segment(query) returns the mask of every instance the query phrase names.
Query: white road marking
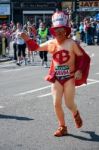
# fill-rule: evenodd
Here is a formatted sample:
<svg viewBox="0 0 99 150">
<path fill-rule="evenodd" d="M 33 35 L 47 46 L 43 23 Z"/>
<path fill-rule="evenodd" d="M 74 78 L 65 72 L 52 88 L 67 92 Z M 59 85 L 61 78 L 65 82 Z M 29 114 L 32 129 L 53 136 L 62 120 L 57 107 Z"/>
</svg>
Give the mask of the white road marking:
<svg viewBox="0 0 99 150">
<path fill-rule="evenodd" d="M 91 58 L 95 56 L 95 54 L 93 53 L 90 54 L 88 51 L 87 53 Z"/>
<path fill-rule="evenodd" d="M 52 95 L 52 93 L 48 93 L 43 95 L 38 96 L 38 98 L 40 98 Z"/>
<path fill-rule="evenodd" d="M 4 108 L 4 106 L 0 106 L 0 110 L 2 108 Z"/>
<path fill-rule="evenodd" d="M 80 86 L 79 86 L 75 88 L 79 88 L 90 85 L 97 83 L 99 83 L 99 80 L 95 80 L 97 81 L 90 82 L 86 84 L 84 84 Z"/>
<path fill-rule="evenodd" d="M 32 66 L 22 68 L 23 67 L 19 66 L 20 68 L 18 68 L 7 70 L 2 71 L 2 73 L 12 72 L 19 71 L 27 69 L 31 69 L 29 68 L 32 67 Z M 34 67 L 41 67 L 39 66 L 33 66 Z"/>
<path fill-rule="evenodd" d="M 37 92 L 48 88 L 51 88 L 51 85 L 47 86 L 39 88 L 32 90 L 27 91 L 19 93 L 13 96 L 20 96 L 29 94 Z M 75 87 L 78 88 L 85 87 L 86 86 L 96 84 L 94 83 L 99 83 L 99 80 L 92 79 L 88 79 L 89 83 L 81 85 L 82 86 Z M 51 93 L 47 93 L 47 94 L 36 96 L 39 98 L 49 96 L 51 95 Z"/>
<path fill-rule="evenodd" d="M 91 57 L 91 58 L 95 56 L 95 54 L 93 52 L 90 57 Z"/>
<path fill-rule="evenodd" d="M 15 96 L 27 95 L 28 94 L 40 91 L 41 90 L 46 89 L 51 87 L 51 85 L 50 85 L 48 86 L 47 86 L 36 89 L 24 92 L 16 94 Z"/>
<path fill-rule="evenodd" d="M 95 82 L 98 81 L 99 81 L 99 80 L 91 79 L 87 78 L 89 79 L 86 80 L 94 82 L 95 80 Z"/>
<path fill-rule="evenodd" d="M 99 80 L 89 79 L 87 80 L 92 81 L 86 84 L 81 85 L 81 86 L 76 87 L 76 88 L 80 88 L 83 87 L 97 83 L 99 83 Z M 38 98 L 46 97 L 52 95 L 52 93 L 48 93 L 43 95 L 38 96 Z"/>
<path fill-rule="evenodd" d="M 4 73 L 11 72 L 14 71 L 12 72 L 16 71 L 19 71 L 25 69 L 23 68 L 18 68 L 20 69 L 14 69 L 16 70 L 12 69 L 14 70 L 10 69 L 12 70 L 1 71 Z"/>
</svg>

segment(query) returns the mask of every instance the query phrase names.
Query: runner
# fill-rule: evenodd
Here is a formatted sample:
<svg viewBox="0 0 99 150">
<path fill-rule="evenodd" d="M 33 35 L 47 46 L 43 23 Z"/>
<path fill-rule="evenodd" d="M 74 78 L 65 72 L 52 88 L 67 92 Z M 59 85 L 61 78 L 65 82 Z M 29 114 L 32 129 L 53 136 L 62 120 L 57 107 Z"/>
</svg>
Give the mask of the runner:
<svg viewBox="0 0 99 150">
<path fill-rule="evenodd" d="M 52 25 L 53 25 L 50 30 L 52 35 L 54 36 L 54 39 L 48 41 L 44 43 L 39 45 L 34 41 L 30 40 L 28 36 L 24 33 L 21 34 L 21 36 L 26 42 L 28 46 L 31 51 L 35 49 L 35 50 L 40 51 L 47 51 L 51 53 L 52 55 L 52 62 L 49 70 L 49 74 L 46 76 L 46 80 L 52 82 L 52 86 L 51 88 L 55 113 L 57 117 L 59 126 L 57 130 L 54 132 L 54 136 L 60 137 L 68 134 L 67 125 L 65 121 L 63 108 L 62 107 L 62 99 L 64 95 L 64 97 L 65 105 L 68 107 L 72 114 L 73 119 L 77 128 L 78 128 L 82 127 L 83 123 L 79 110 L 74 100 L 75 96 L 75 86 L 81 85 L 88 82 L 87 81 L 88 73 L 89 73 L 90 59 L 89 57 L 81 47 L 75 41 L 70 38 L 69 39 L 70 32 L 71 34 L 71 29 L 69 26 L 69 19 L 68 15 L 63 12 L 57 12 L 53 14 L 52 19 Z"/>
</svg>

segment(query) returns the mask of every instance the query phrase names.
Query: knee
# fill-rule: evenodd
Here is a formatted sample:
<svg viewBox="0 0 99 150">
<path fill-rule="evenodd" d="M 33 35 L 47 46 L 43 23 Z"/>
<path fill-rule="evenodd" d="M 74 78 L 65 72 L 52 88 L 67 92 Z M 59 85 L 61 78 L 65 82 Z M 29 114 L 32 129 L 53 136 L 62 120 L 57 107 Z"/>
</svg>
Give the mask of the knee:
<svg viewBox="0 0 99 150">
<path fill-rule="evenodd" d="M 53 104 L 54 104 L 54 108 L 60 108 L 62 104 L 61 103 L 59 99 L 58 99 L 56 100 L 55 100 Z"/>
</svg>

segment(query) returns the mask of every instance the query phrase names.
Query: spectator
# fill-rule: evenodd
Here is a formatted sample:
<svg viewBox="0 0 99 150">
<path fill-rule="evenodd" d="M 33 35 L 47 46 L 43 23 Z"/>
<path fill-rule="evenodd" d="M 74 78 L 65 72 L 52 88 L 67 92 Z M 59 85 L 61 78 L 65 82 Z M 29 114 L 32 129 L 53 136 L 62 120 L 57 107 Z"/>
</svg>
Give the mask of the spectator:
<svg viewBox="0 0 99 150">
<path fill-rule="evenodd" d="M 48 29 L 45 24 L 46 23 L 41 23 L 40 25 L 40 29 L 39 27 L 38 33 L 40 44 L 46 42 L 48 39 Z M 44 67 L 47 67 L 47 63 L 48 59 L 47 54 L 49 52 L 45 51 L 40 51 L 39 54 L 42 61 L 42 65 L 44 65 Z"/>
</svg>

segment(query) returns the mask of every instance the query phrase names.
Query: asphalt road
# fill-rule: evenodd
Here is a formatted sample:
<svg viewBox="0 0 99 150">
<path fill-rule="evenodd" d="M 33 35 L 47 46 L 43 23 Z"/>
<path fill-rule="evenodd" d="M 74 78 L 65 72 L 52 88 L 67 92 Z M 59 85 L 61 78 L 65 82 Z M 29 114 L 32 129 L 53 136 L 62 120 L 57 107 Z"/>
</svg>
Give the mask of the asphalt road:
<svg viewBox="0 0 99 150">
<path fill-rule="evenodd" d="M 63 103 L 68 130 L 69 133 L 68 136 L 57 138 L 53 136 L 53 132 L 57 129 L 57 121 L 54 113 L 52 100 L 50 88 L 50 84 L 44 80 L 44 76 L 48 73 L 48 68 L 44 68 L 40 65 L 40 61 L 38 61 L 38 56 L 35 60 L 35 63 L 32 65 L 28 65 L 16 66 L 16 64 L 11 61 L 10 62 L 0 63 L 0 150 L 99 150 L 99 64 L 99 46 L 85 46 L 84 48 L 91 58 L 91 64 L 90 73 L 88 79 L 88 84 L 77 88 L 75 100 L 80 110 L 84 123 L 82 129 L 76 129 L 70 111 L 65 107 Z"/>
</svg>

